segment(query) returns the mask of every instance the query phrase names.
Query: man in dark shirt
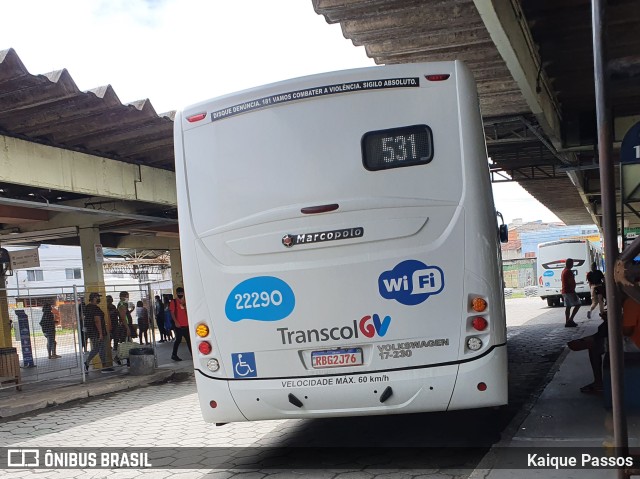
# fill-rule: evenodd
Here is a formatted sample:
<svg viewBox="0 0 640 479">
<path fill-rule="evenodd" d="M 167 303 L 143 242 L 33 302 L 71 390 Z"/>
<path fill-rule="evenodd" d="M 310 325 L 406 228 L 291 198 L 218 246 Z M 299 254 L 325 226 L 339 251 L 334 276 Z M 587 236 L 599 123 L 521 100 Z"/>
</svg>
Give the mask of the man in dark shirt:
<svg viewBox="0 0 640 479">
<path fill-rule="evenodd" d="M 101 372 L 110 372 L 115 370 L 110 367 L 106 367 L 106 361 L 105 342 L 107 334 L 105 319 L 105 314 L 98 305 L 101 299 L 101 295 L 96 292 L 91 292 L 89 298 L 89 304 L 86 305 L 84 322 L 86 334 L 91 343 L 91 350 L 86 362 L 84 363 L 85 371 L 89 370 L 89 364 L 98 353 L 102 364 Z"/>
<path fill-rule="evenodd" d="M 586 278 L 590 288 L 592 303 L 590 309 L 587 313 L 587 318 L 590 319 L 592 311 L 598 306 L 601 314 L 604 312 L 604 303 L 603 299 L 604 289 L 604 273 L 598 269 L 596 262 L 593 262 L 591 266 L 591 271 L 587 274 Z"/>
</svg>

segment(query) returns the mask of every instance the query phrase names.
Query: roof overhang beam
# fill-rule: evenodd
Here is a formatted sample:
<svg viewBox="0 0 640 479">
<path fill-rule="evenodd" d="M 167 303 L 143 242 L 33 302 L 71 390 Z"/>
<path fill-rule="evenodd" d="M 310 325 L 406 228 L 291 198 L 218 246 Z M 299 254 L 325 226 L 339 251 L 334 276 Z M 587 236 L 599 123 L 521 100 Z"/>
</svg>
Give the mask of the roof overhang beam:
<svg viewBox="0 0 640 479">
<path fill-rule="evenodd" d="M 16 138 L 0 135 L 0 182 L 16 184 L 106 198 L 114 198 L 127 201 L 139 201 L 170 206 L 177 205 L 176 194 L 175 173 L 167 170 L 124 162 L 31 142 Z"/>
<path fill-rule="evenodd" d="M 553 145 L 558 151 L 562 147 L 560 110 L 549 86 L 524 15 L 517 0 L 474 0 L 475 5 L 494 43 L 529 107 Z"/>
</svg>

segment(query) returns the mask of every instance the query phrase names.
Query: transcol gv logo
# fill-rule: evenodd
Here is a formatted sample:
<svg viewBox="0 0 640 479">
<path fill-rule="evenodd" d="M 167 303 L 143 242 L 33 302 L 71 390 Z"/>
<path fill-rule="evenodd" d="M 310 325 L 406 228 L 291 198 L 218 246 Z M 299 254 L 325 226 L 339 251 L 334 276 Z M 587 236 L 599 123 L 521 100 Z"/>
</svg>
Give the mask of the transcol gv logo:
<svg viewBox="0 0 640 479">
<path fill-rule="evenodd" d="M 354 339 L 358 339 L 361 334 L 367 338 L 372 338 L 377 335 L 382 338 L 386 335 L 391 323 L 391 317 L 386 315 L 382 318 L 377 314 L 363 316 L 359 321 L 353 320 L 351 324 L 342 326 L 328 327 L 320 329 L 292 330 L 286 327 L 276 328 L 277 332 L 280 333 L 282 345 L 291 344 L 316 343 L 330 341 L 338 341 Z"/>
<path fill-rule="evenodd" d="M 392 270 L 383 272 L 378 279 L 379 292 L 383 298 L 397 301 L 403 304 L 412 306 L 422 303 L 431 295 L 439 294 L 444 289 L 444 275 L 442 269 L 436 266 L 429 266 L 417 260 L 406 260 L 395 266 Z"/>
<path fill-rule="evenodd" d="M 373 316 L 368 315 L 361 318 L 359 324 L 359 328 L 363 335 L 369 338 L 373 338 L 377 334 L 381 337 L 385 336 L 391 322 L 391 316 L 386 316 L 381 320 L 378 314 L 373 314 Z"/>
</svg>

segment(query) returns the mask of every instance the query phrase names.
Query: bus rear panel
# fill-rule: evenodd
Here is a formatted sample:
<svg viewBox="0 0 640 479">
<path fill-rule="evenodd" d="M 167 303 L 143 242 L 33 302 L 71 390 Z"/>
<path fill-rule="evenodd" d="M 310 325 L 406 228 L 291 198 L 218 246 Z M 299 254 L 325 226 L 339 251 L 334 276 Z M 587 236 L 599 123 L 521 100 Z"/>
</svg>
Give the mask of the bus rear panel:
<svg viewBox="0 0 640 479">
<path fill-rule="evenodd" d="M 537 271 L 539 296 L 546 301 L 550 307 L 563 305 L 561 276 L 567 259 L 571 257 L 574 261 L 573 272 L 576 279 L 576 292 L 582 301 L 586 303 L 591 301 L 590 288 L 585 276 L 590 271 L 592 262 L 600 263 L 601 252 L 587 239 L 567 239 L 542 243 L 538 244 Z"/>
<path fill-rule="evenodd" d="M 175 137 L 181 248 L 198 390 L 204 418 L 213 422 L 425 412 L 501 405 L 507 403 L 505 318 L 500 275 L 500 252 L 477 94 L 470 72 L 459 62 L 379 67 L 317 75 L 256 88 L 189 107 L 175 117 Z"/>
</svg>

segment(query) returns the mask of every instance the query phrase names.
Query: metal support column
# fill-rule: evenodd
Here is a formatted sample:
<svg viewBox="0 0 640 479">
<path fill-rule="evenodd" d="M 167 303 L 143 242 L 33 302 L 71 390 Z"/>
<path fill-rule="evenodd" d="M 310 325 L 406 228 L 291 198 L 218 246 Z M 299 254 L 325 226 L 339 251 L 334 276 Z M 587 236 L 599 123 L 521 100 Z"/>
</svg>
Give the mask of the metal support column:
<svg viewBox="0 0 640 479">
<path fill-rule="evenodd" d="M 606 49 L 606 0 L 592 0 L 592 17 L 595 91 L 598 135 L 598 146 L 603 213 L 602 223 L 604 232 L 606 289 L 608 306 L 608 329 L 611 377 L 614 440 L 617 454 L 626 455 L 628 448 L 628 440 L 626 418 L 623 399 L 623 370 L 624 366 L 621 304 L 614 279 L 614 266 L 618 255 L 614 168 L 612 154 L 610 112 L 606 93 L 607 81 L 604 66 L 604 53 Z M 627 477 L 626 470 L 618 469 L 618 477 L 622 479 Z"/>
</svg>

